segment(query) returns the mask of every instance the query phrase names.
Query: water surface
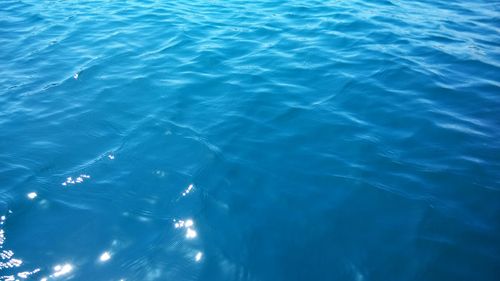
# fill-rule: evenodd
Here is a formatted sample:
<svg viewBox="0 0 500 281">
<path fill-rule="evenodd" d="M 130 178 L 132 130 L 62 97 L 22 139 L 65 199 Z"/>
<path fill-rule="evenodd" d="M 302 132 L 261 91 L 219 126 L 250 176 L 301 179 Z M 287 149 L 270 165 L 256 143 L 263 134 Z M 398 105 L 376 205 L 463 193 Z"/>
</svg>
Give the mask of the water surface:
<svg viewBox="0 0 500 281">
<path fill-rule="evenodd" d="M 500 12 L 500 3 L 495 0 L 358 1 L 21 1 L 3 0 L 0 6 L 0 260 L 0 280 L 368 280 L 496 280 L 500 274 Z"/>
</svg>

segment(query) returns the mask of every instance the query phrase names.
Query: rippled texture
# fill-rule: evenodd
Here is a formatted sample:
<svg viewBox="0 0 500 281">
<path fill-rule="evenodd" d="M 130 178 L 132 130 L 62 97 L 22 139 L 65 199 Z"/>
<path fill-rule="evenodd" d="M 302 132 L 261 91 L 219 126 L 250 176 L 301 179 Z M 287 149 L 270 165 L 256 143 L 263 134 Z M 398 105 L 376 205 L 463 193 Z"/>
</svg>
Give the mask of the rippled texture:
<svg viewBox="0 0 500 281">
<path fill-rule="evenodd" d="M 500 70 L 500 2 L 494 1 L 374 1 L 3 1 L 0 5 L 0 242 L 0 280 L 393 280 L 496 280 L 500 274 Z"/>
</svg>

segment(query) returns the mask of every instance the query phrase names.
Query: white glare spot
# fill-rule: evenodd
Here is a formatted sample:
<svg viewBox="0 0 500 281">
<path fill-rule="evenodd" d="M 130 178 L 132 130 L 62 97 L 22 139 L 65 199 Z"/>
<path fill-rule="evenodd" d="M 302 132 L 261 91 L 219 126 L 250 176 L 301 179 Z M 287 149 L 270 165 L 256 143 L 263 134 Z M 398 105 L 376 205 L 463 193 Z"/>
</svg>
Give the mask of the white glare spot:
<svg viewBox="0 0 500 281">
<path fill-rule="evenodd" d="M 184 227 L 184 223 L 186 223 L 182 220 L 180 220 L 174 224 L 175 228 L 179 228 Z"/>
<path fill-rule="evenodd" d="M 189 227 L 193 226 L 194 223 L 193 222 L 191 219 L 187 220 L 185 223 L 185 227 Z"/>
<path fill-rule="evenodd" d="M 32 193 L 28 193 L 28 195 L 27 195 L 29 199 L 33 199 L 37 197 L 37 193 L 35 192 L 30 192 Z"/>
<path fill-rule="evenodd" d="M 47 281 L 48 279 L 44 277 L 45 278 L 43 278 L 39 281 Z"/>
<path fill-rule="evenodd" d="M 15 258 L 10 259 L 14 253 L 11 251 L 3 251 L 2 254 L 2 258 L 3 260 L 6 256 L 8 260 L 8 261 L 4 263 L 5 262 L 0 262 L 0 269 L 3 268 L 9 268 L 18 267 L 22 265 L 23 261 L 19 259 L 15 259 Z"/>
<path fill-rule="evenodd" d="M 195 261 L 198 262 L 200 261 L 203 255 L 203 253 L 202 252 L 198 252 L 195 257 Z"/>
<path fill-rule="evenodd" d="M 74 79 L 78 79 L 79 75 L 78 73 L 75 73 L 73 77 Z"/>
<path fill-rule="evenodd" d="M 81 175 L 77 177 L 74 179 L 71 177 L 67 177 L 66 181 L 65 181 L 61 184 L 64 186 L 66 186 L 70 184 L 76 184 L 83 183 L 85 180 L 90 178 L 90 176 L 85 174 L 81 174 Z"/>
<path fill-rule="evenodd" d="M 54 277 L 58 277 L 62 275 L 64 275 L 72 271 L 73 268 L 71 264 L 65 264 L 63 265 L 57 265 L 54 267 L 54 271 L 55 271 L 53 275 Z"/>
<path fill-rule="evenodd" d="M 188 228 L 186 232 L 186 238 L 191 239 L 196 237 L 197 236 L 197 232 L 194 230 L 190 228 Z"/>
<path fill-rule="evenodd" d="M 110 253 L 109 252 L 105 252 L 99 257 L 101 258 L 99 258 L 101 262 L 105 262 L 109 260 L 111 257 Z"/>
<path fill-rule="evenodd" d="M 41 270 L 38 268 L 32 271 L 28 271 L 20 272 L 16 275 L 21 278 L 26 279 L 31 275 L 39 272 Z"/>
<path fill-rule="evenodd" d="M 182 196 L 185 196 L 191 192 L 194 187 L 193 183 L 192 185 L 191 183 L 186 190 L 182 193 Z"/>
<path fill-rule="evenodd" d="M 110 160 L 114 160 L 115 158 L 115 156 L 111 154 L 109 154 L 108 157 Z"/>
</svg>

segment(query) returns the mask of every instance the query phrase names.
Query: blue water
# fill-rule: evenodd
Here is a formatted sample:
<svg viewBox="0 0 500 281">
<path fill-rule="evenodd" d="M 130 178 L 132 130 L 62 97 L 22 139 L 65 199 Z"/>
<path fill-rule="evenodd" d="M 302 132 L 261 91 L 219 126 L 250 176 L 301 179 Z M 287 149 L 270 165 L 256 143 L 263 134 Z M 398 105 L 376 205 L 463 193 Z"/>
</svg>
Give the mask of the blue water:
<svg viewBox="0 0 500 281">
<path fill-rule="evenodd" d="M 2 0 L 0 10 L 0 280 L 289 280 L 403 281 L 408 280 L 499 280 L 500 270 L 500 2 L 495 0 L 277 1 L 60 1 Z"/>
</svg>

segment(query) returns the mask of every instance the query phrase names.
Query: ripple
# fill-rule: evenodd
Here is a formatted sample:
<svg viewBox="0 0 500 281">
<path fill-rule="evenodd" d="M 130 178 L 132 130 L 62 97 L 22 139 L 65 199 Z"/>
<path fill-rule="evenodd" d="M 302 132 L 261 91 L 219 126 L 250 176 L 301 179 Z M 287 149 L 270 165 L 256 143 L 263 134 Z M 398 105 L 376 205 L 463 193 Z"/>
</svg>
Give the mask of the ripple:
<svg viewBox="0 0 500 281">
<path fill-rule="evenodd" d="M 410 1 L 406 0 L 362 1 L 221 1 L 58 1 L 52 2 L 4 0 L 0 8 L 0 110 L 0 145 L 1 279 L 84 280 L 438 280 L 489 280 L 498 276 L 500 191 L 499 98 L 498 1 Z"/>
</svg>

